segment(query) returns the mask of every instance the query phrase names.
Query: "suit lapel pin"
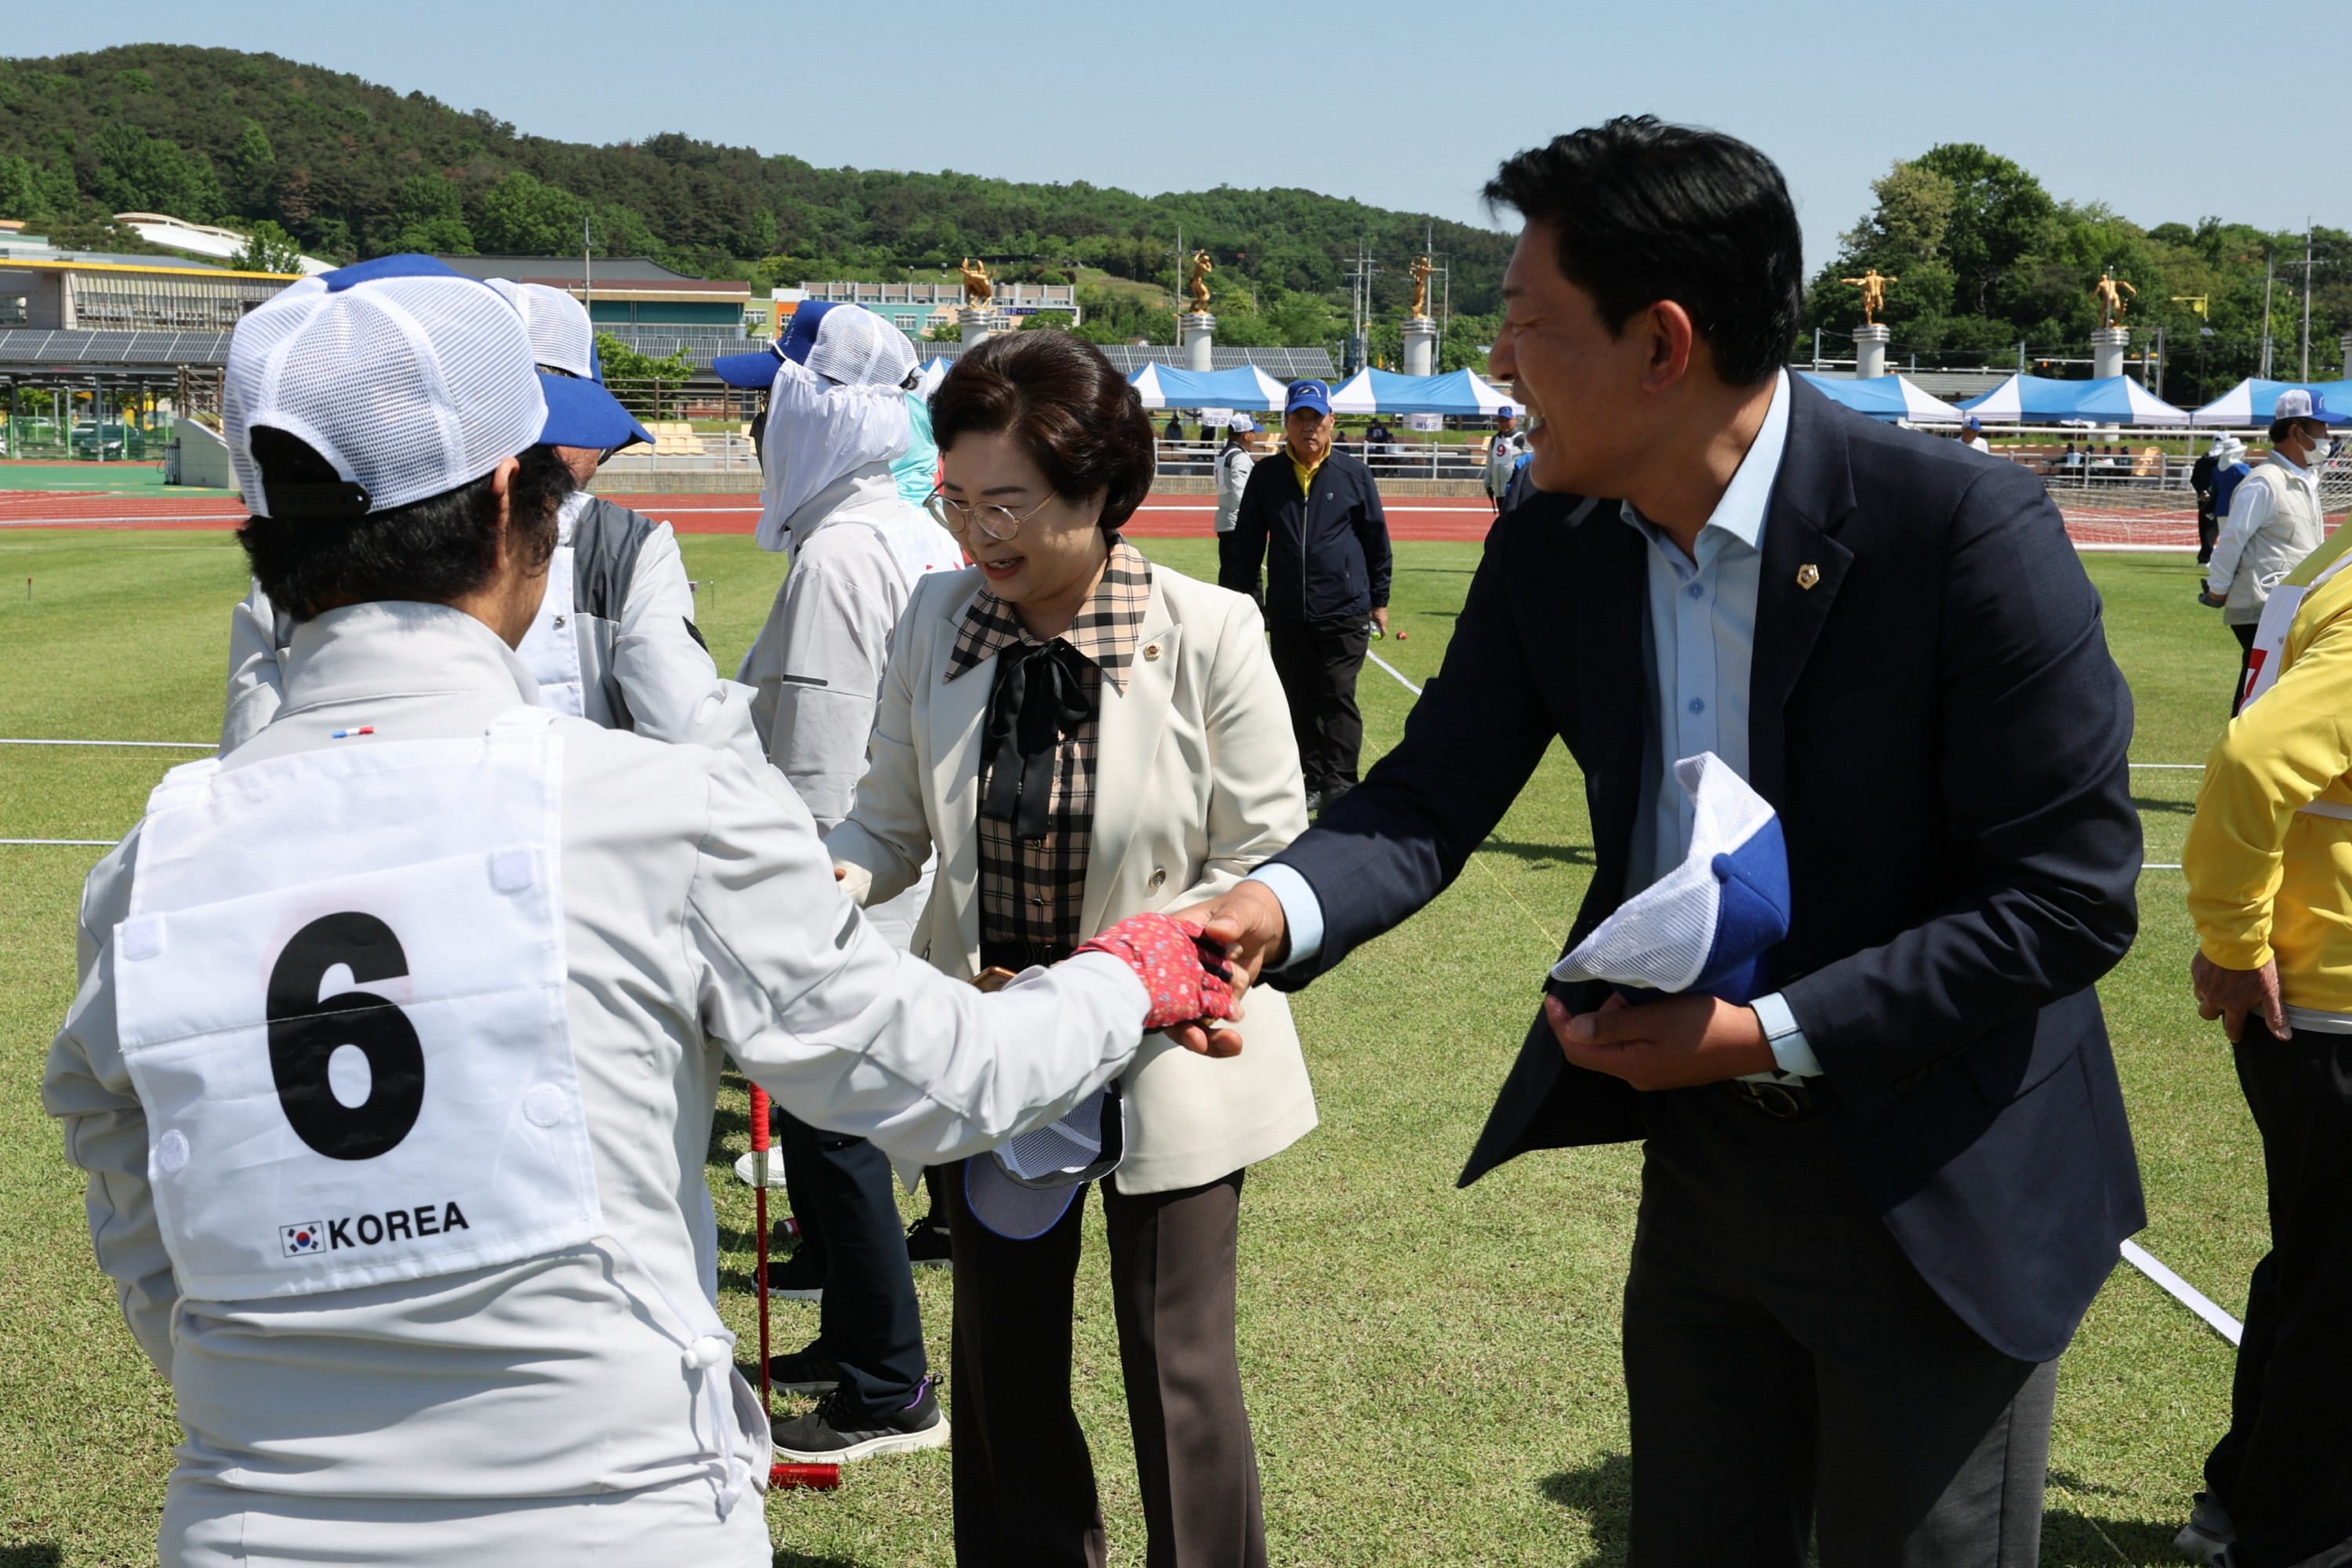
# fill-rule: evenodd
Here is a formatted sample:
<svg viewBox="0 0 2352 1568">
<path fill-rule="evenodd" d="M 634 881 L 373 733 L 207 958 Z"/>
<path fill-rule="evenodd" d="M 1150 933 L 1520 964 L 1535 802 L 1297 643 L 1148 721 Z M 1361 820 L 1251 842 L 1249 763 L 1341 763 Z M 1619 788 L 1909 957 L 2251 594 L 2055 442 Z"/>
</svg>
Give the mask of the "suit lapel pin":
<svg viewBox="0 0 2352 1568">
<path fill-rule="evenodd" d="M 1141 650 L 1143 658 L 1148 661 L 1156 661 L 1160 656 L 1160 645 L 1156 643 L 1151 643 L 1144 646 Z"/>
<path fill-rule="evenodd" d="M 1805 563 L 1799 568 L 1796 576 L 1797 585 L 1803 590 L 1809 590 L 1817 584 L 1821 579 L 1821 574 L 1817 566 L 1812 563 Z"/>
</svg>

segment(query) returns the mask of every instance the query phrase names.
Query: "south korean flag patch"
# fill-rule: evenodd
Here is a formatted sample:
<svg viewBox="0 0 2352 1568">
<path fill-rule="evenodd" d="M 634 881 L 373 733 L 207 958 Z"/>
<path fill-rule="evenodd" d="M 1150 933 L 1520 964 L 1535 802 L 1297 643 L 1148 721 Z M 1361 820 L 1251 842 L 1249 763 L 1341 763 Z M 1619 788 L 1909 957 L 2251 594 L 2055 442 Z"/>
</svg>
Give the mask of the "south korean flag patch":
<svg viewBox="0 0 2352 1568">
<path fill-rule="evenodd" d="M 280 1226 L 281 1255 L 289 1258 L 324 1252 L 327 1243 L 327 1233 L 322 1222 L 312 1221 Z"/>
</svg>

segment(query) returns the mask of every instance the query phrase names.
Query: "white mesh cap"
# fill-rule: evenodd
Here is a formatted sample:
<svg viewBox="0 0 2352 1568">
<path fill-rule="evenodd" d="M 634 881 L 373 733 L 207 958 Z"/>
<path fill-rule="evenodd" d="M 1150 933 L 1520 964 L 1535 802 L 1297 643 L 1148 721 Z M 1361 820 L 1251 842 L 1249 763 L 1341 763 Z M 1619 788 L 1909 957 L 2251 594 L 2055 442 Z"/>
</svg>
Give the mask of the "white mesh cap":
<svg viewBox="0 0 2352 1568">
<path fill-rule="evenodd" d="M 535 360 L 541 368 L 583 379 L 600 380 L 594 354 L 594 331 L 586 308 L 569 293 L 548 285 L 499 279 L 487 279 L 489 287 L 505 297 L 523 319 L 531 342 Z"/>
<path fill-rule="evenodd" d="M 919 367 L 915 351 L 907 334 L 874 312 L 855 305 L 837 305 L 820 317 L 815 338 L 803 361 L 814 374 L 845 384 L 900 387 Z"/>
<path fill-rule="evenodd" d="M 501 295 L 428 258 L 396 255 L 298 281 L 244 318 L 232 337 L 223 394 L 226 442 L 247 507 L 257 515 L 272 515 L 250 441 L 256 427 L 278 428 L 310 446 L 346 481 L 364 489 L 366 511 L 384 511 L 458 489 L 534 444 L 548 416 L 523 319 Z"/>
</svg>

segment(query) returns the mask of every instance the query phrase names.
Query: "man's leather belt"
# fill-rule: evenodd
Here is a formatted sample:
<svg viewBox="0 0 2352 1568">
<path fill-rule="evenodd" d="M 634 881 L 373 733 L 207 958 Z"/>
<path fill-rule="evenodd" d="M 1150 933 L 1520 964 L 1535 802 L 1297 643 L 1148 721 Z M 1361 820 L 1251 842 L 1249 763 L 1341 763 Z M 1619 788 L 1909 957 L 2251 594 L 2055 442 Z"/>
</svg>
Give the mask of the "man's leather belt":
<svg viewBox="0 0 2352 1568">
<path fill-rule="evenodd" d="M 1801 1079 L 1759 1082 L 1735 1079 L 1727 1085 L 1741 1101 L 1761 1113 L 1779 1119 L 1793 1119 L 1811 1114 L 1817 1106 L 1808 1087 Z"/>
</svg>

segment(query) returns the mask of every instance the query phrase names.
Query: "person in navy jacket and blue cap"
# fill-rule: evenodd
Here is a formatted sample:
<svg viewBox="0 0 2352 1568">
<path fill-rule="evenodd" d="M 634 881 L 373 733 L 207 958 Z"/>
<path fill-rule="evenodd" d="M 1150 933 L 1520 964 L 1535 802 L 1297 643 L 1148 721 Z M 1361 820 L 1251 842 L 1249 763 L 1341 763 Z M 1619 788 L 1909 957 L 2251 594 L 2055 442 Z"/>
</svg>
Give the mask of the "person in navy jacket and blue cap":
<svg viewBox="0 0 2352 1568">
<path fill-rule="evenodd" d="M 1363 462 L 1336 448 L 1328 387 L 1318 380 L 1302 380 L 1290 385 L 1283 418 L 1287 460 L 1258 463 L 1243 493 L 1232 531 L 1220 536 L 1220 586 L 1251 595 L 1264 606 L 1275 664 L 1287 697 L 1311 813 L 1328 807 L 1357 782 L 1363 731 L 1355 685 L 1373 633 L 1387 630 L 1391 554 L 1381 501 L 1370 471 Z"/>
</svg>

